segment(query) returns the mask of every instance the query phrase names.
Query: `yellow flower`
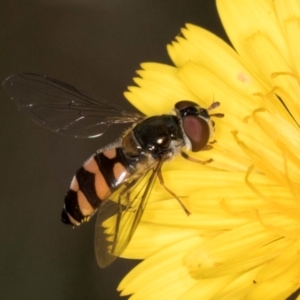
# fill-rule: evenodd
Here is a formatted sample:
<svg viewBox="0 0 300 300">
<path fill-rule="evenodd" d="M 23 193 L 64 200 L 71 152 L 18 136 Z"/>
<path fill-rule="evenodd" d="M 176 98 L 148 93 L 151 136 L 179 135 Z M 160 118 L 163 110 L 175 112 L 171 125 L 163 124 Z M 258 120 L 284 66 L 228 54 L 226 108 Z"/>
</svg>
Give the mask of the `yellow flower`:
<svg viewBox="0 0 300 300">
<path fill-rule="evenodd" d="M 295 0 L 217 0 L 217 6 L 223 24 L 235 50 L 211 33 L 188 23 L 181 34 L 167 49 L 175 67 L 154 63 L 144 63 L 135 80 L 138 87 L 132 87 L 124 94 L 130 102 L 147 115 L 160 114 L 171 110 L 175 103 L 185 99 L 198 102 L 202 107 L 207 107 L 215 100 L 221 103 L 219 111 L 225 114 L 225 118 L 216 120 L 215 143 L 212 150 L 193 154 L 195 158 L 204 159 L 213 158 L 213 162 L 205 166 L 190 162 L 178 157 L 163 167 L 163 175 L 166 186 L 181 198 L 192 214 L 188 217 L 175 200 L 157 182 L 154 188 L 137 231 L 124 253 L 123 257 L 145 259 L 126 276 L 118 287 L 122 295 L 133 294 L 130 299 L 152 300 L 156 299 L 284 299 L 300 287 L 300 171 L 300 136 L 299 132 L 300 116 L 300 2 Z"/>
</svg>

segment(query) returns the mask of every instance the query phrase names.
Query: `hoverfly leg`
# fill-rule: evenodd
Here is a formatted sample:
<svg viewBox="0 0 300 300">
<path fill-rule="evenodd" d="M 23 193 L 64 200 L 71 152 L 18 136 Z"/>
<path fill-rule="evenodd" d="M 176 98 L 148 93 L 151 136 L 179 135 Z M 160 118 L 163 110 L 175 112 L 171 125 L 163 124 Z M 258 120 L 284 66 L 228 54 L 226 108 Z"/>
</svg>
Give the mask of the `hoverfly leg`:
<svg viewBox="0 0 300 300">
<path fill-rule="evenodd" d="M 128 192 L 127 191 L 125 196 L 126 200 L 126 206 L 125 210 L 129 210 L 131 204 L 130 201 L 130 193 Z"/>
<path fill-rule="evenodd" d="M 164 187 L 166 191 L 172 195 L 179 203 L 185 212 L 188 216 L 191 214 L 190 212 L 185 206 L 182 202 L 177 196 L 177 195 L 170 190 L 170 189 L 165 186 L 161 171 L 160 169 L 158 172 L 158 178 L 160 182 L 160 184 Z"/>
<path fill-rule="evenodd" d="M 200 151 L 205 151 L 213 149 L 213 146 L 209 145 L 207 145 Z"/>
<path fill-rule="evenodd" d="M 196 163 L 200 163 L 200 164 L 204 165 L 213 161 L 213 159 L 203 160 L 201 160 L 191 157 L 186 153 L 182 151 L 180 152 L 182 156 L 182 157 L 188 160 Z"/>
</svg>

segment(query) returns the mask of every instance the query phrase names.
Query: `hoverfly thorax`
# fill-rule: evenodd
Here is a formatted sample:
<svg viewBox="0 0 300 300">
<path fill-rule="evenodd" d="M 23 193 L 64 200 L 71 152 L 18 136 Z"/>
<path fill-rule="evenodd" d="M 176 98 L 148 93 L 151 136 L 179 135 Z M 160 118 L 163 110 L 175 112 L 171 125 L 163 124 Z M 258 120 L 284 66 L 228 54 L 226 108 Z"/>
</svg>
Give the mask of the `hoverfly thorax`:
<svg viewBox="0 0 300 300">
<path fill-rule="evenodd" d="M 134 127 L 133 132 L 136 140 L 140 146 L 144 153 L 151 155 L 155 159 L 164 155 L 168 156 L 173 154 L 173 145 L 180 145 L 182 148 L 183 139 L 183 135 L 178 118 L 172 115 L 163 115 L 159 116 L 155 116 L 147 118 L 142 122 L 141 122 Z"/>
</svg>

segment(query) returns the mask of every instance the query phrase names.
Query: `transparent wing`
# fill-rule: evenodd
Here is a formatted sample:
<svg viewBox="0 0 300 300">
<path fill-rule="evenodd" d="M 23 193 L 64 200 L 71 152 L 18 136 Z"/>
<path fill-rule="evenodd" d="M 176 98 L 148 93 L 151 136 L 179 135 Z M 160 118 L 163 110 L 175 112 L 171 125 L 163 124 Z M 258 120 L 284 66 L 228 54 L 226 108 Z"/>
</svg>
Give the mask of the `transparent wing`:
<svg viewBox="0 0 300 300">
<path fill-rule="evenodd" d="M 148 169 L 134 176 L 128 181 L 122 185 L 120 189 L 115 193 L 100 208 L 98 214 L 96 222 L 95 241 L 95 249 L 97 261 L 100 267 L 105 267 L 112 263 L 124 251 L 131 239 L 141 219 L 148 199 L 159 171 L 163 162 L 163 158 Z"/>
<path fill-rule="evenodd" d="M 132 112 L 127 112 L 117 105 L 109 104 L 104 100 L 100 101 L 96 101 L 84 93 L 67 84 L 45 76 L 28 73 L 11 75 L 3 83 L 3 88 L 19 109 L 23 112 L 39 125 L 55 132 L 70 135 L 76 137 L 97 137 L 102 135 L 108 127 L 114 124 L 132 123 L 142 119 L 145 116 Z"/>
</svg>

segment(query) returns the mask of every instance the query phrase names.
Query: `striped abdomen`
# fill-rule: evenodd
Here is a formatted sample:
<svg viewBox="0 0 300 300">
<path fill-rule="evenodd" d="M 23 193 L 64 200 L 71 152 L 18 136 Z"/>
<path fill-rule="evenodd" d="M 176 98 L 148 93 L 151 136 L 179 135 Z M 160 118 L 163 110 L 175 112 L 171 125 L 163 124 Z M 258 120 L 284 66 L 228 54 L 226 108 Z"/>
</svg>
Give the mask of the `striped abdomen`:
<svg viewBox="0 0 300 300">
<path fill-rule="evenodd" d="M 103 200 L 107 199 L 123 180 L 129 176 L 129 164 L 126 159 L 121 148 L 112 148 L 96 154 L 89 159 L 76 173 L 71 183 L 70 188 L 65 197 L 65 203 L 62 215 L 62 221 L 67 224 L 76 225 L 89 220 L 89 218 L 94 212 Z"/>
</svg>

